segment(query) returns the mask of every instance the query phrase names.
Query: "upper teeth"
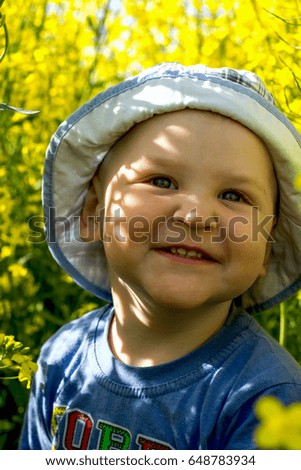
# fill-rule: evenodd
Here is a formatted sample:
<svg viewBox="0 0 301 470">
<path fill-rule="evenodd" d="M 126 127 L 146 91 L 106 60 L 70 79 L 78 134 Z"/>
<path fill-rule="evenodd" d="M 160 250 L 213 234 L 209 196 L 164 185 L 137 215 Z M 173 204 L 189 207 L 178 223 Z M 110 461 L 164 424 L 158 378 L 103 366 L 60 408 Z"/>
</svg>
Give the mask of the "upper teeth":
<svg viewBox="0 0 301 470">
<path fill-rule="evenodd" d="M 185 257 L 193 258 L 197 257 L 198 258 L 202 258 L 202 254 L 201 253 L 196 251 L 197 250 L 187 250 L 184 248 L 177 248 L 173 247 L 170 249 L 171 253 L 179 255 Z"/>
</svg>

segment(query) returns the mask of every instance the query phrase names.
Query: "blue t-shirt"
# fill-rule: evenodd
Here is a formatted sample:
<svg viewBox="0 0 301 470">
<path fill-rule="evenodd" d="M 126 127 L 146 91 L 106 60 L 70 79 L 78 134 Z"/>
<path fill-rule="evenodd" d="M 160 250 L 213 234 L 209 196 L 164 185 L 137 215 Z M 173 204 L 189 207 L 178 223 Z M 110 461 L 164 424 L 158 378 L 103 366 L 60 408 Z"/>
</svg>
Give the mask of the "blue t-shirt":
<svg viewBox="0 0 301 470">
<path fill-rule="evenodd" d="M 254 404 L 259 397 L 265 395 L 274 395 L 286 404 L 301 400 L 301 369 L 294 359 L 263 330 L 252 317 L 243 311 L 230 314 L 221 330 L 200 347 L 186 356 L 172 362 L 152 367 L 133 367 L 123 364 L 113 356 L 108 343 L 108 331 L 114 308 L 110 305 L 94 311 L 64 326 L 43 346 L 39 361 L 39 369 L 34 380 L 20 444 L 21 449 L 223 449 L 255 449 L 254 430 L 258 424 L 253 411 Z"/>
</svg>

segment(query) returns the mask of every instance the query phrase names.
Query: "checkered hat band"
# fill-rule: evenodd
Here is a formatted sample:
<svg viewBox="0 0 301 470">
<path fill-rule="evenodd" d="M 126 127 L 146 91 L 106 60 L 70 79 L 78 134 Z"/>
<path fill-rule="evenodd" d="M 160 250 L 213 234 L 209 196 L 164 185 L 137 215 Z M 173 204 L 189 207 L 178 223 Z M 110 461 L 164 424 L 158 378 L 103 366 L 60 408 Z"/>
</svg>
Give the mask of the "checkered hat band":
<svg viewBox="0 0 301 470">
<path fill-rule="evenodd" d="M 233 82 L 245 87 L 253 90 L 263 97 L 269 102 L 275 105 L 275 99 L 265 86 L 261 79 L 254 73 L 246 70 L 238 70 L 226 67 L 218 68 L 210 68 L 202 64 L 198 64 L 186 67 L 184 67 L 177 63 L 171 64 L 162 64 L 156 68 L 156 75 L 159 71 L 159 74 L 166 72 L 175 75 L 181 74 L 181 72 L 185 72 L 186 76 L 190 72 L 191 76 L 196 75 L 202 75 L 209 78 L 212 77 L 222 79 Z"/>
</svg>

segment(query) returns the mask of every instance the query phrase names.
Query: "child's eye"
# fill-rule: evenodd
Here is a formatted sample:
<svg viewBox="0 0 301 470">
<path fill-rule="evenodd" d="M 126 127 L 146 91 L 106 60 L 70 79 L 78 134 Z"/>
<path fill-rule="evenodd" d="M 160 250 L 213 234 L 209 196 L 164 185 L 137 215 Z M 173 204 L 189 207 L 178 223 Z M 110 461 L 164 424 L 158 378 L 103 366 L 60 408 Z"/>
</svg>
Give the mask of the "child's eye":
<svg viewBox="0 0 301 470">
<path fill-rule="evenodd" d="M 166 177 L 154 177 L 156 178 L 152 178 L 150 182 L 155 186 L 165 189 L 176 189 L 176 187 L 175 185 L 170 178 Z"/>
<path fill-rule="evenodd" d="M 246 199 L 243 194 L 242 195 L 239 191 L 233 190 L 227 190 L 223 192 L 222 192 L 219 198 L 222 199 L 232 202 L 241 202 L 246 200 Z"/>
</svg>

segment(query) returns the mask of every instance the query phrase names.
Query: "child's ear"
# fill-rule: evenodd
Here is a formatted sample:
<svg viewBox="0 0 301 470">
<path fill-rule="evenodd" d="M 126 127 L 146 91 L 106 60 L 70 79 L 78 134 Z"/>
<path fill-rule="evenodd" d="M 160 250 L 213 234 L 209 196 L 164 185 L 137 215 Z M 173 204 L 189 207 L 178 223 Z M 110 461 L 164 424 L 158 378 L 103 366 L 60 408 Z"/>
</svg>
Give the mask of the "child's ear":
<svg viewBox="0 0 301 470">
<path fill-rule="evenodd" d="M 91 182 L 83 205 L 82 212 L 80 218 L 80 236 L 82 240 L 88 242 L 92 242 L 101 240 L 102 236 L 103 224 L 102 215 L 102 206 L 101 206 L 98 194 L 99 194 L 97 180 L 97 176 L 95 176 Z"/>
</svg>

